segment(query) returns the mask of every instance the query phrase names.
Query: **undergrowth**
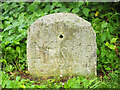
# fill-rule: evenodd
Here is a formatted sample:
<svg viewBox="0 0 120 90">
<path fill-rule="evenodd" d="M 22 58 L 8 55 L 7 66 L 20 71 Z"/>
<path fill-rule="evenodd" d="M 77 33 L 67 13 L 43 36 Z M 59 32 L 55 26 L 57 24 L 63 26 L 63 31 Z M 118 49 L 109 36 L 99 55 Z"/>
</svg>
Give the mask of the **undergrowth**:
<svg viewBox="0 0 120 90">
<path fill-rule="evenodd" d="M 4 3 L 0 3 L 1 10 L 0 23 L 0 30 L 3 32 L 0 32 L 0 42 L 1 40 L 0 46 L 2 49 L 2 53 L 0 50 L 0 54 L 2 54 L 0 61 L 2 64 L 1 79 L 0 83 L 3 89 L 4 88 L 118 88 L 119 81 L 120 81 L 118 77 L 119 71 L 119 64 L 120 48 L 119 43 L 120 45 L 120 38 L 119 40 L 120 34 L 120 11 L 118 8 L 120 5 L 119 3 L 104 3 L 106 2 L 100 3 L 96 2 L 92 3 L 88 2 L 65 2 L 67 3 L 59 2 L 2 2 Z M 43 16 L 54 13 L 60 13 L 58 12 L 70 13 L 74 13 L 81 17 L 90 22 L 92 26 L 96 33 L 97 47 L 97 68 L 98 76 L 95 78 L 87 78 L 82 76 L 60 77 L 61 76 L 45 79 L 34 79 L 31 75 L 30 77 L 27 70 L 26 55 L 27 33 L 28 28 L 34 21 Z"/>
</svg>

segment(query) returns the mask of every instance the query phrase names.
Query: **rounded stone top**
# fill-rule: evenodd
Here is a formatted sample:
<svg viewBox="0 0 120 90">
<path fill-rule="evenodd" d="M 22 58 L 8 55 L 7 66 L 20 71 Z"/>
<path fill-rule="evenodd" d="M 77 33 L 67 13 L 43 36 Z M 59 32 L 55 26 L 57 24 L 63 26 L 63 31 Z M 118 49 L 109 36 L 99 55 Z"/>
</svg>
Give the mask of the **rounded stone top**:
<svg viewBox="0 0 120 90">
<path fill-rule="evenodd" d="M 83 19 L 77 15 L 73 13 L 53 13 L 55 14 L 50 14 L 42 17 L 35 21 L 33 24 L 36 23 L 40 23 L 47 24 L 45 23 L 50 24 L 54 24 L 59 22 L 62 23 L 69 23 L 67 24 L 71 23 L 69 24 L 75 24 L 81 27 L 83 27 L 87 26 L 88 27 L 92 25 L 87 21 Z"/>
</svg>

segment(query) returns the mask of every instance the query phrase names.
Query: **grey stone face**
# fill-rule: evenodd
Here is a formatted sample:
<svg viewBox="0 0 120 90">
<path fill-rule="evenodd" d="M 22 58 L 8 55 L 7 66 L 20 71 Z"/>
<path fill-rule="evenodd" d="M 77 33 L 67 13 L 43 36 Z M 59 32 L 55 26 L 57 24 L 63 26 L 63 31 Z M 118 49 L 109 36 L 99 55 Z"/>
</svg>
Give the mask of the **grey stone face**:
<svg viewBox="0 0 120 90">
<path fill-rule="evenodd" d="M 91 24 L 85 20 L 81 18 L 75 14 L 67 13 L 57 13 L 55 14 L 51 14 L 44 16 L 40 18 L 31 25 L 28 30 L 27 45 L 27 54 L 28 70 L 30 73 L 31 74 L 35 76 L 42 76 L 46 77 L 60 75 L 75 75 L 73 74 L 80 75 L 88 76 L 91 75 L 96 75 L 96 65 L 97 59 L 96 52 L 97 48 L 96 41 L 96 34 L 91 26 Z"/>
</svg>

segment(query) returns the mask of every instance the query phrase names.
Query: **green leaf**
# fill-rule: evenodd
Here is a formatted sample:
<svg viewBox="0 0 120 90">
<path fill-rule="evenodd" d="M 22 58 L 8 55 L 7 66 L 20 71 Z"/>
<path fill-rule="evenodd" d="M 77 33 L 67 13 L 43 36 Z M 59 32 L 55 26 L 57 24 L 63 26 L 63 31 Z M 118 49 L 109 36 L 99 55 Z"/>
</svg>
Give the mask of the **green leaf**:
<svg viewBox="0 0 120 90">
<path fill-rule="evenodd" d="M 62 7 L 62 4 L 58 4 L 57 7 Z"/>
<path fill-rule="evenodd" d="M 18 41 L 14 40 L 13 40 L 15 44 L 20 44 Z"/>
<path fill-rule="evenodd" d="M 10 50 L 12 48 L 10 47 L 6 47 L 6 50 Z"/>
<path fill-rule="evenodd" d="M 90 11 L 91 10 L 87 8 L 83 8 L 83 12 L 86 17 L 88 17 Z"/>
<path fill-rule="evenodd" d="M 64 6 L 60 7 L 59 11 L 60 9 L 60 12 L 67 12 L 66 9 L 66 8 L 67 7 Z"/>
<path fill-rule="evenodd" d="M 66 82 L 64 85 L 64 88 L 69 88 L 68 84 Z"/>
<path fill-rule="evenodd" d="M 104 45 L 109 46 L 109 42 L 105 42 L 107 43 Z"/>
<path fill-rule="evenodd" d="M 102 41 L 105 41 L 106 40 L 106 36 L 105 33 L 102 33 L 101 38 Z"/>
<path fill-rule="evenodd" d="M 112 38 L 110 41 L 110 43 L 115 43 L 118 38 Z"/>
<path fill-rule="evenodd" d="M 3 29 L 3 24 L 4 23 L 0 22 L 0 28 Z"/>
<path fill-rule="evenodd" d="M 15 83 L 11 80 L 8 80 L 6 87 L 7 88 L 13 88 L 14 84 Z"/>
<path fill-rule="evenodd" d="M 0 20 L 4 20 L 6 18 L 4 16 L 0 15 Z"/>
<path fill-rule="evenodd" d="M 108 70 L 112 69 L 109 67 L 104 68 L 107 70 Z"/>
<path fill-rule="evenodd" d="M 35 88 L 35 85 L 33 85 L 29 88 Z"/>
<path fill-rule="evenodd" d="M 111 34 L 115 29 L 110 23 L 108 23 L 108 27 Z"/>
<path fill-rule="evenodd" d="M 110 63 L 114 57 L 115 56 L 111 53 L 108 55 L 111 60 Z"/>
<path fill-rule="evenodd" d="M 4 33 L 7 29 L 8 30 L 12 28 L 14 26 L 10 25 L 4 29 Z"/>
<path fill-rule="evenodd" d="M 35 6 L 33 2 L 32 4 L 27 7 L 28 10 L 34 12 L 35 10 Z"/>
<path fill-rule="evenodd" d="M 94 80 L 90 80 L 90 82 L 86 85 L 87 89 L 91 84 L 97 80 L 97 78 L 92 79 Z"/>
<path fill-rule="evenodd" d="M 17 76 L 16 79 L 16 81 L 19 81 L 21 77 L 22 76 Z"/>
<path fill-rule="evenodd" d="M 7 61 L 4 59 L 0 59 L 0 62 L 5 62 L 3 63 L 7 64 Z"/>
<path fill-rule="evenodd" d="M 115 48 L 115 46 L 113 45 L 109 45 L 109 48 L 114 50 Z"/>
<path fill-rule="evenodd" d="M 103 22 L 101 26 L 103 29 L 106 28 L 108 23 L 107 22 Z"/>
<path fill-rule="evenodd" d="M 112 36 L 109 31 L 106 33 L 106 37 L 110 40 L 112 37 Z M 108 29 L 108 28 L 107 27 L 107 29 Z"/>
<path fill-rule="evenodd" d="M 78 13 L 79 12 L 79 8 L 75 8 L 71 11 L 74 13 Z"/>
<path fill-rule="evenodd" d="M 98 88 L 100 85 L 101 81 L 99 81 L 92 86 L 89 88 Z"/>
<path fill-rule="evenodd" d="M 105 52 L 101 52 L 101 57 L 104 57 L 105 56 Z"/>
<path fill-rule="evenodd" d="M 19 25 L 20 24 L 16 21 L 15 20 L 12 24 L 14 24 L 11 26 L 15 27 Z"/>
<path fill-rule="evenodd" d="M 81 6 L 85 3 L 83 2 L 79 2 L 78 5 L 79 8 Z"/>
<path fill-rule="evenodd" d="M 24 70 L 26 68 L 23 66 L 21 66 L 21 69 Z"/>
<path fill-rule="evenodd" d="M 16 48 L 17 52 L 21 53 L 20 52 L 20 47 L 18 45 Z"/>
<path fill-rule="evenodd" d="M 25 85 L 20 85 L 19 87 L 21 88 L 25 88 Z"/>
<path fill-rule="evenodd" d="M 51 6 L 50 5 L 46 5 L 45 9 L 43 10 L 46 12 L 48 12 L 50 10 Z"/>
</svg>

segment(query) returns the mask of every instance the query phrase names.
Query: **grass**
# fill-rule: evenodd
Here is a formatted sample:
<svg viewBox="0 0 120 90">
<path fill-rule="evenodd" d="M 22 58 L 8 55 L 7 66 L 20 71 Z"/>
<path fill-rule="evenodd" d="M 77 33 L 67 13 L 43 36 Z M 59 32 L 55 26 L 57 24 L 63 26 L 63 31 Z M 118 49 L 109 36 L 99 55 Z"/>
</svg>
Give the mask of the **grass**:
<svg viewBox="0 0 120 90">
<path fill-rule="evenodd" d="M 5 71 L 1 71 L 2 79 L 2 81 L 0 83 L 2 86 L 2 88 L 118 88 L 118 73 L 117 71 L 109 73 L 108 74 L 103 76 L 99 74 L 98 76 L 93 78 L 91 77 L 85 78 L 87 77 L 81 76 L 69 76 L 63 77 L 65 76 L 60 76 L 45 78 L 35 78 L 30 75 L 27 70 L 22 70 L 20 71 L 7 72 L 7 74 Z"/>
</svg>

